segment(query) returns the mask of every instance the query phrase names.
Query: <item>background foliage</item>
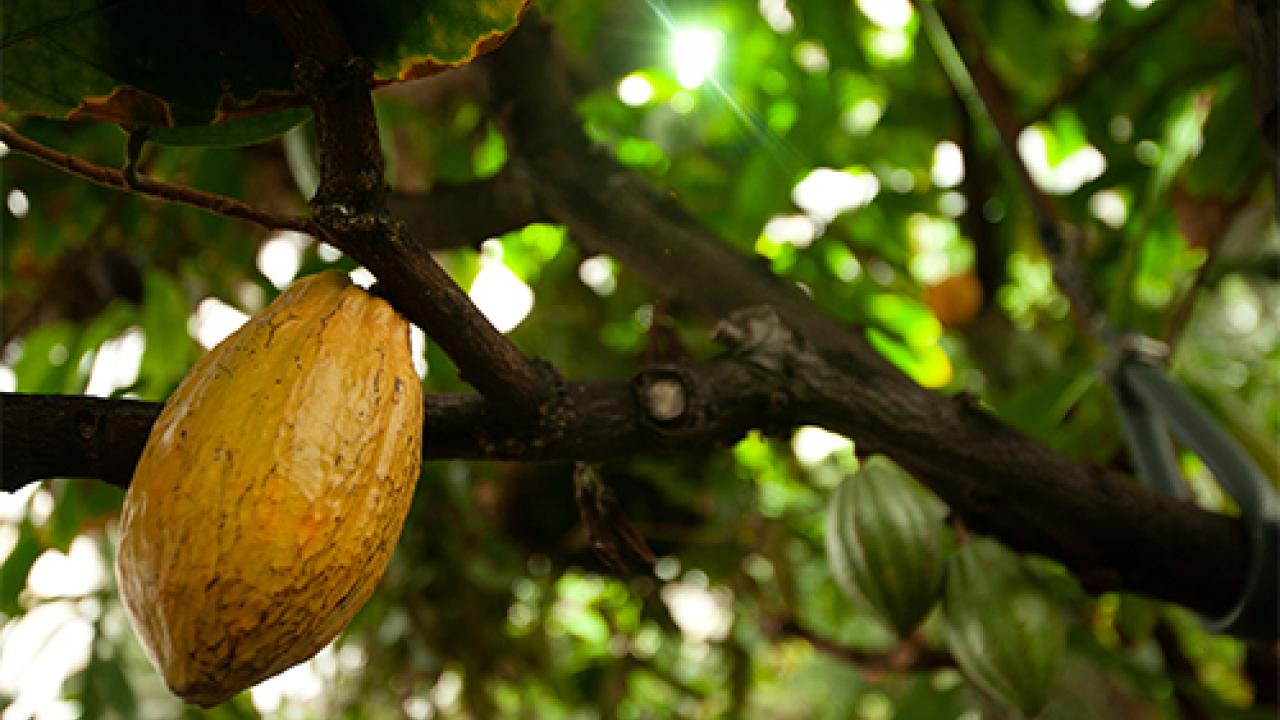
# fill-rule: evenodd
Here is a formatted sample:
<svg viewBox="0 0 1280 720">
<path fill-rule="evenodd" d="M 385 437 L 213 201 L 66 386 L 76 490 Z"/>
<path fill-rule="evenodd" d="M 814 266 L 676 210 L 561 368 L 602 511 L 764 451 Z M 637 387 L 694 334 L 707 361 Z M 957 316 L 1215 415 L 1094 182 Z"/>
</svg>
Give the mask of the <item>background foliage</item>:
<svg viewBox="0 0 1280 720">
<path fill-rule="evenodd" d="M 661 559 L 653 572 L 619 578 L 591 555 L 575 509 L 569 466 L 428 462 L 406 530 L 380 591 L 332 646 L 310 662 L 210 712 L 179 707 L 142 656 L 115 596 L 112 557 L 121 492 L 99 483 L 56 479 L 0 499 L 0 705 L 5 720 L 87 717 L 751 717 L 968 718 L 1001 714 L 952 670 L 901 672 L 862 669 L 818 649 L 787 620 L 843 646 L 887 651 L 892 635 L 837 590 L 822 559 L 822 517 L 828 491 L 858 463 L 849 444 L 812 428 L 779 438 L 754 435 L 700 457 L 617 459 L 603 475 Z M 978 393 L 1003 419 L 1073 456 L 1125 466 L 1117 421 L 1054 289 L 1024 197 L 998 160 L 993 136 L 967 120 L 912 13 L 900 3 L 783 0 L 646 3 L 549 0 L 541 5 L 573 57 L 588 134 L 679 200 L 721 236 L 804 288 L 834 317 L 867 325 L 877 348 L 926 386 Z M 1274 187 L 1254 121 L 1248 79 L 1225 1 L 984 0 L 964 4 L 980 48 L 1011 92 L 1018 117 L 1035 119 L 1018 144 L 1025 161 L 1082 233 L 1087 280 L 1118 322 L 1163 338 L 1186 303 L 1194 302 L 1171 369 L 1273 473 L 1280 422 Z M 214 216 L 92 186 L 11 154 L 3 159 L 3 390 L 164 398 L 221 327 L 264 306 L 293 276 L 354 263 L 305 237 L 274 235 Z M 512 319 L 514 342 L 575 378 L 623 378 L 642 364 L 653 328 L 671 326 L 694 358 L 716 352 L 706 334 L 610 258 L 584 258 L 560 227 L 535 225 L 439 258 L 485 310 Z M 1128 595 L 1086 596 L 1066 573 L 1047 562 L 1036 566 L 1071 620 L 1070 661 L 1045 717 L 1268 717 L 1276 686 L 1256 682 L 1243 643 L 1205 633 L 1191 614 Z M 466 69 L 376 95 L 391 185 L 409 192 L 493 175 L 506 152 Z M 240 149 L 153 147 L 142 157 L 146 173 L 281 209 L 302 211 L 307 191 L 307 125 L 280 140 Z M 97 163 L 120 165 L 125 137 L 114 127 L 6 115 L 26 135 Z M 693 28 L 694 48 L 722 47 L 704 82 L 670 52 L 677 31 Z M 429 340 L 422 352 L 427 391 L 464 390 L 451 364 Z M 1230 512 L 1229 503 L 1192 455 L 1182 463 L 1202 505 Z M 937 619 L 924 626 L 922 643 L 941 644 Z M 519 314 L 523 288 L 532 289 L 532 310 Z M 976 279 L 981 306 L 962 300 Z"/>
</svg>

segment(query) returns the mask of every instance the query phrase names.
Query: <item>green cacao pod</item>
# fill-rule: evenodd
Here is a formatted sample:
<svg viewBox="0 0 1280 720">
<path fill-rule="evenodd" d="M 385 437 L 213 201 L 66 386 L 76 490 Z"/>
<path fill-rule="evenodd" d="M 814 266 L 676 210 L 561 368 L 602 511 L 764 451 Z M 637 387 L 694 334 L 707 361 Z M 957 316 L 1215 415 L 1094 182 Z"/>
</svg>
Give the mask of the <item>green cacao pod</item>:
<svg viewBox="0 0 1280 720">
<path fill-rule="evenodd" d="M 844 592 L 879 615 L 903 638 L 909 636 L 940 599 L 948 560 L 952 546 L 942 504 L 888 458 L 877 456 L 866 461 L 858 471 L 843 482 L 834 493 L 828 509 L 826 529 L 827 558 L 834 577 Z"/>
<path fill-rule="evenodd" d="M 1065 626 L 1060 609 L 1047 596 L 1021 558 L 991 539 L 974 539 L 955 553 L 949 565 L 943 604 L 948 644 L 960 668 L 973 683 L 993 697 L 1029 717 L 1036 715 L 1043 708 L 1056 681 L 1065 655 Z"/>
<path fill-rule="evenodd" d="M 124 501 L 117 571 L 124 607 L 151 660 L 174 693 L 191 703 L 209 707 L 314 655 L 340 631 L 369 597 L 385 569 L 402 527 L 420 469 L 423 417 L 421 386 L 412 364 L 408 323 L 385 302 L 352 285 L 343 273 L 329 272 L 303 278 L 199 361 L 175 390 L 152 429 Z"/>
</svg>

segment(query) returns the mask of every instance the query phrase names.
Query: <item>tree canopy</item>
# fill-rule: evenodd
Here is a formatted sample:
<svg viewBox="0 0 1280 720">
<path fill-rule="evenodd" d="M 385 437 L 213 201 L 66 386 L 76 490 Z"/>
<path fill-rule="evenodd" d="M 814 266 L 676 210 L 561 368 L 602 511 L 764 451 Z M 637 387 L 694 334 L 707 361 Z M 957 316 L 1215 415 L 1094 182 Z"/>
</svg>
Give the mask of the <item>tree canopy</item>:
<svg viewBox="0 0 1280 720">
<path fill-rule="evenodd" d="M 1065 660 L 1053 666 L 1044 718 L 1265 718 L 1277 712 L 1276 628 L 1230 622 L 1259 592 L 1260 514 L 1183 434 L 1168 448 L 1157 409 L 1127 391 L 1120 368 L 1137 357 L 1199 408 L 1273 499 L 1280 472 L 1280 234 L 1276 206 L 1276 8 L 1258 0 L 855 0 L 646 2 L 570 0 L 371 4 L 288 0 L 174 10 L 169 4 L 9 1 L 3 9 L 0 408 L 0 709 L 4 718 L 649 718 L 1017 718 L 1008 695 L 976 675 L 954 611 L 930 610 L 917 631 L 849 586 L 860 565 L 828 558 L 857 539 L 832 530 L 843 481 L 884 454 L 921 483 L 910 495 L 944 524 L 942 546 L 968 549 L 960 576 L 999 603 L 1030 586 L 1065 638 Z M 114 571 L 121 501 L 160 406 L 197 359 L 301 277 L 333 268 L 374 289 L 414 323 L 412 346 L 426 396 L 425 456 L 408 520 L 385 577 L 356 618 L 314 658 L 208 711 L 180 704 L 148 662 L 121 608 Z"/>
</svg>

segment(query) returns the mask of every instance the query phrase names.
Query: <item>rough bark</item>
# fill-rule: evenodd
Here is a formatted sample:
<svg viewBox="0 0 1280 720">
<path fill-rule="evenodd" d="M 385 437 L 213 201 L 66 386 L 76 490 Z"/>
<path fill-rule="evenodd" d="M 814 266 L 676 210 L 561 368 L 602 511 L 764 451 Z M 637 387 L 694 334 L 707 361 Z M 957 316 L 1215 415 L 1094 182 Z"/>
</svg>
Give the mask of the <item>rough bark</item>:
<svg viewBox="0 0 1280 720">
<path fill-rule="evenodd" d="M 1249 65 L 1257 122 L 1274 163 L 1277 157 L 1277 147 L 1280 143 L 1280 9 L 1275 2 L 1263 0 L 1236 0 L 1233 4 L 1236 30 Z"/>
<path fill-rule="evenodd" d="M 882 374 L 870 382 L 792 333 L 772 309 L 752 308 L 737 313 L 719 332 L 732 353 L 698 365 L 649 367 L 627 382 L 568 383 L 546 416 L 519 424 L 507 415 L 491 415 L 483 399 L 475 395 L 439 395 L 427 397 L 426 457 L 530 460 L 594 460 L 637 454 L 699 452 L 735 441 L 751 428 L 786 430 L 800 424 L 819 424 L 857 439 L 859 452 L 885 452 L 934 489 L 976 529 L 992 532 L 1014 546 L 1066 561 L 1092 589 L 1126 588 L 1218 615 L 1233 602 L 1246 572 L 1244 538 L 1236 522 L 1145 489 L 1131 481 L 1070 460 L 1018 434 L 964 398 L 943 398 Z M 55 476 L 100 477 L 124 486 L 159 404 L 123 400 L 0 395 L 4 437 L 2 489 L 12 489 L 35 478 Z M 884 424 L 881 416 L 907 425 Z"/>
<path fill-rule="evenodd" d="M 513 413 L 533 414 L 551 392 L 555 376 L 525 356 L 481 314 L 452 278 L 436 263 L 422 242 L 388 214 L 381 145 L 370 92 L 371 68 L 367 62 L 353 56 L 342 29 L 333 13 L 320 0 L 273 0 L 265 6 L 296 57 L 295 82 L 308 99 L 314 112 L 319 152 L 320 186 L 312 201 L 313 219 L 329 242 L 361 262 L 378 278 L 381 294 L 438 342 L 459 368 L 461 376 L 497 405 Z"/>
<path fill-rule="evenodd" d="M 713 320 L 756 305 L 767 304 L 820 356 L 831 376 L 810 383 L 820 391 L 806 398 L 806 419 L 855 439 L 861 451 L 886 453 L 926 483 L 970 523 L 1021 550 L 1039 552 L 1067 563 L 1095 590 L 1122 587 L 1168 598 L 1187 585 L 1213 581 L 1231 589 L 1213 601 L 1220 612 L 1244 583 L 1247 553 L 1243 531 L 1229 520 L 1204 518 L 1200 512 L 1149 492 L 1132 482 L 1070 459 L 1015 431 L 969 400 L 949 398 L 920 387 L 882 359 L 857 330 L 839 325 L 798 290 L 732 249 L 678 206 L 589 142 L 574 119 L 573 96 L 546 27 L 527 21 L 502 48 L 480 61 L 491 86 L 491 106 L 511 144 L 512 162 L 537 180 L 535 193 L 541 211 L 569 228 L 571 239 L 587 252 L 610 254 L 696 317 Z M 1203 551 L 1206 542 L 1221 543 L 1193 572 L 1184 560 Z M 1206 525 L 1185 535 L 1171 528 L 1195 516 Z"/>
</svg>

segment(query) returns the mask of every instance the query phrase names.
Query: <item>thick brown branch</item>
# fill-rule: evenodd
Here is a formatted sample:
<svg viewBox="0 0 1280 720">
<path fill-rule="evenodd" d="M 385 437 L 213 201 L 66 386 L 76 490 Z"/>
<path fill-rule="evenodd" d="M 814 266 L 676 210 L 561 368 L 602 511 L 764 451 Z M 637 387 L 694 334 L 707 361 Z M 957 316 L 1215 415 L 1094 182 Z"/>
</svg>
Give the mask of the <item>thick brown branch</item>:
<svg viewBox="0 0 1280 720">
<path fill-rule="evenodd" d="M 550 460 L 605 459 L 637 454 L 697 452 L 736 441 L 750 428 L 784 429 L 816 423 L 856 438 L 860 452 L 886 452 L 940 493 L 976 529 L 992 532 L 1015 546 L 1064 560 L 1093 590 L 1123 587 L 1218 615 L 1231 604 L 1246 574 L 1247 548 L 1238 523 L 1065 458 L 1019 435 L 962 399 L 945 399 L 900 385 L 885 395 L 887 375 L 870 382 L 849 373 L 793 335 L 770 310 L 754 309 L 736 314 L 719 336 L 735 350 L 729 355 L 699 365 L 650 367 L 628 382 L 569 383 L 548 416 L 521 424 L 489 414 L 482 399 L 473 395 L 431 396 L 427 401 L 426 456 L 433 457 Z M 103 477 L 120 485 L 136 458 L 157 405 L 80 398 L 1 395 L 3 488 L 12 489 L 36 478 L 54 476 Z M 905 414 L 916 426 L 897 426 Z"/>
<path fill-rule="evenodd" d="M 1256 116 L 1259 128 L 1274 163 L 1280 150 L 1280 68 L 1280 9 L 1276 3 L 1263 0 L 1237 0 L 1233 5 L 1235 25 L 1250 71 Z M 1280 183 L 1273 183 L 1276 198 L 1280 200 Z"/>
<path fill-rule="evenodd" d="M 536 206 L 532 179 L 527 177 L 516 166 L 508 165 L 494 177 L 465 184 L 438 183 L 425 193 L 409 193 L 393 192 L 388 199 L 388 206 L 394 216 L 403 219 L 415 237 L 422 237 L 433 248 L 478 247 L 481 242 L 524 227 L 532 223 L 550 220 Z"/>
<path fill-rule="evenodd" d="M 317 193 L 312 202 L 316 222 L 325 229 L 326 239 L 368 267 L 378 279 L 382 294 L 430 335 L 457 364 L 463 377 L 491 401 L 515 414 L 531 414 L 552 394 L 552 375 L 525 356 L 483 316 L 466 295 L 428 253 L 426 245 L 405 232 L 403 225 L 388 217 L 381 147 L 370 93 L 371 71 L 367 62 L 353 56 L 342 29 L 326 4 L 320 0 L 273 0 L 265 5 L 296 57 L 295 78 L 300 90 L 307 96 L 315 115 L 321 177 Z M 419 235 L 432 235 L 434 228 L 422 228 Z"/>
<path fill-rule="evenodd" d="M 451 235 L 428 244 L 404 233 L 395 223 L 379 222 L 360 224 L 359 219 L 332 212 L 332 206 L 316 216 L 328 220 L 322 223 L 307 217 L 274 213 L 234 199 L 137 175 L 131 184 L 122 171 L 91 163 L 28 139 L 6 123 L 0 123 L 0 137 L 11 149 L 101 185 L 176 202 L 235 219 L 247 220 L 271 229 L 294 230 L 323 238 L 369 268 L 379 279 L 385 295 L 411 320 L 431 333 L 461 369 L 464 377 L 485 395 L 504 402 L 512 411 L 531 410 L 548 394 L 550 383 L 544 372 L 524 356 L 479 313 L 466 295 L 431 257 L 428 249 L 476 243 L 484 237 L 464 243 L 456 242 L 462 228 L 455 226 Z"/>
<path fill-rule="evenodd" d="M 371 227 L 338 221 L 342 232 L 326 235 L 330 242 L 370 269 L 377 278 L 380 293 L 439 344 L 458 367 L 462 378 L 507 412 L 516 415 L 531 415 L 550 397 L 554 384 L 554 374 L 549 368 L 527 358 L 479 312 L 467 295 L 433 258 L 426 244 L 419 240 L 419 235 L 405 232 L 401 222 L 377 223 Z"/>
<path fill-rule="evenodd" d="M 231 218 L 249 221 L 270 229 L 291 230 L 316 235 L 317 229 L 310 218 L 299 215 L 287 215 L 252 206 L 236 199 L 157 180 L 139 174 L 131 184 L 123 171 L 92 163 L 38 143 L 20 134 L 10 125 L 0 122 L 0 139 L 13 150 L 31 157 L 63 171 L 86 179 L 97 184 L 128 192 L 132 192 L 186 205 Z"/>
<path fill-rule="evenodd" d="M 532 418 L 521 424 L 504 414 L 491 413 L 485 399 L 475 394 L 440 394 L 427 396 L 424 456 L 429 459 L 484 459 L 536 461 L 601 460 L 643 453 L 691 452 L 735 442 L 767 414 L 777 388 L 774 379 L 749 362 L 728 358 L 705 363 L 673 375 L 655 371 L 643 373 L 630 382 L 567 382 L 554 412 L 544 420 Z M 12 491 L 34 480 L 56 477 L 96 478 L 125 488 L 160 407 L 159 403 L 74 396 L 12 394 L 0 393 L 0 490 Z M 646 387 L 677 376 L 687 400 L 682 414 L 655 421 Z M 702 411 L 714 406 L 714 416 Z"/>
<path fill-rule="evenodd" d="M 58 477 L 96 478 L 121 487 L 127 487 L 150 430 L 161 408 L 160 403 L 75 396 L 50 396 L 0 393 L 0 490 L 12 492 L 36 480 Z"/>
<path fill-rule="evenodd" d="M 1065 562 L 1094 590 L 1120 586 L 1164 598 L 1185 596 L 1188 586 L 1200 587 L 1199 608 L 1212 614 L 1225 611 L 1244 584 L 1248 551 L 1239 525 L 1145 491 L 1137 485 L 1061 455 L 996 420 L 974 401 L 948 398 L 920 387 L 880 358 L 858 332 L 834 322 L 798 290 L 741 255 L 586 139 L 574 118 L 573 95 L 555 57 L 548 30 L 531 18 L 497 51 L 481 60 L 492 90 L 491 109 L 511 143 L 511 159 L 540 180 L 534 189 L 543 212 L 569 228 L 572 240 L 588 252 L 609 254 L 678 301 L 682 310 L 708 320 L 726 317 L 739 309 L 766 303 L 824 360 L 807 371 L 830 373 L 821 380 L 806 378 L 818 391 L 798 397 L 796 414 L 855 439 L 861 451 L 886 453 L 923 480 L 974 527 L 993 534 L 1020 550 L 1038 552 Z"/>
<path fill-rule="evenodd" d="M 318 139 L 320 182 L 313 204 L 318 206 L 341 205 L 351 214 L 382 211 L 386 189 L 383 177 L 383 161 L 370 90 L 372 68 L 353 56 L 342 28 L 323 0 L 271 0 L 264 5 L 296 58 L 295 81 L 313 108 Z"/>
</svg>

